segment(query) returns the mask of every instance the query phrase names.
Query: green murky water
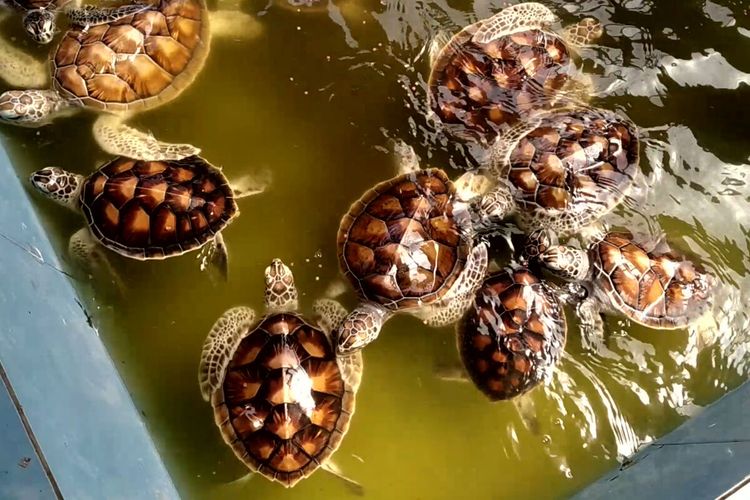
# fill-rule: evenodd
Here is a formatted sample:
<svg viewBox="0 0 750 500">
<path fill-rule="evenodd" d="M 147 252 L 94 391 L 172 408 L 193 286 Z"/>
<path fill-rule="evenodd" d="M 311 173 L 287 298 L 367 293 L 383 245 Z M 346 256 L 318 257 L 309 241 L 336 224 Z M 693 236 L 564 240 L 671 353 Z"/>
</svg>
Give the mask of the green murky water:
<svg viewBox="0 0 750 500">
<path fill-rule="evenodd" d="M 609 221 L 639 231 L 665 231 L 673 245 L 694 255 L 726 284 L 716 309 L 719 326 L 699 353 L 692 333 L 651 331 L 614 317 L 607 321 L 607 348 L 599 353 L 585 350 L 571 313 L 567 351 L 550 385 L 531 394 L 537 421 L 527 427 L 513 404 L 490 404 L 470 385 L 436 379 L 433 367 L 457 359 L 452 329 L 428 330 L 413 318 L 399 317 L 388 323 L 379 340 L 365 351 L 366 370 L 352 427 L 334 459 L 347 475 L 362 483 L 369 498 L 559 498 L 572 494 L 646 442 L 665 433 L 748 376 L 750 319 L 744 309 L 750 298 L 750 146 L 747 141 L 747 104 L 750 100 L 750 14 L 745 2 L 737 0 L 589 0 L 582 2 L 545 2 L 565 20 L 591 14 L 605 23 L 606 37 L 582 55 L 599 93 L 594 104 L 624 111 L 646 131 L 642 146 L 643 182 Z M 201 400 L 196 381 L 197 362 L 204 336 L 217 316 L 231 305 L 246 304 L 262 308 L 262 270 L 274 256 L 293 264 L 305 312 L 338 276 L 334 236 L 340 217 L 365 189 L 395 172 L 387 140 L 396 137 L 413 144 L 425 163 L 441 167 L 466 165 L 465 152 L 434 132 L 424 118 L 427 43 L 440 29 L 455 30 L 506 5 L 500 1 L 340 0 L 319 13 L 289 11 L 267 1 L 234 3 L 218 4 L 256 14 L 262 29 L 253 41 L 215 40 L 206 69 L 179 99 L 133 121 L 164 140 L 199 144 L 205 157 L 233 176 L 271 172 L 272 184 L 264 194 L 241 201 L 242 216 L 225 231 L 231 254 L 229 283 L 214 286 L 199 270 L 193 255 L 156 263 L 132 262 L 113 256 L 114 265 L 125 278 L 129 293 L 119 298 L 107 284 L 78 281 L 99 330 L 136 401 L 184 498 L 226 498 L 230 493 L 255 498 L 342 498 L 350 493 L 340 481 L 321 470 L 289 492 L 259 477 L 229 485 L 246 473 L 215 429 L 210 408 Z M 1 127 L 22 179 L 35 169 L 53 163 L 84 174 L 107 159 L 88 134 L 93 116 L 83 114 L 37 130 Z M 31 194 L 61 253 L 83 219 Z M 5 22 L 1 30 L 24 39 L 15 22 Z M 343 299 L 353 306 L 352 292 Z"/>
</svg>

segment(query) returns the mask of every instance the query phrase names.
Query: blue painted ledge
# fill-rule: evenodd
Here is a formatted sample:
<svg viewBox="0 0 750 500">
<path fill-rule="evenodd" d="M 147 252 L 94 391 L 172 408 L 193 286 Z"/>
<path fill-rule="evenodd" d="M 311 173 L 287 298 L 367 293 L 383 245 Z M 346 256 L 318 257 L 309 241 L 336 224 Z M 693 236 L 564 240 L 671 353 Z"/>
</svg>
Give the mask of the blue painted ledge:
<svg viewBox="0 0 750 500">
<path fill-rule="evenodd" d="M 1 499 L 61 497 L 76 500 L 127 499 L 175 499 L 179 497 L 145 427 L 95 330 L 91 328 L 67 277 L 58 271 L 60 264 L 4 151 L 0 148 L 0 302 L 0 371 L 5 383 L 0 383 L 0 430 L 5 431 L 0 434 L 0 495 Z"/>
<path fill-rule="evenodd" d="M 720 497 L 747 479 L 750 474 L 750 382 L 729 393 L 675 430 L 642 450 L 625 463 L 585 489 L 573 498 L 578 500 L 613 499 L 665 500 L 674 498 L 687 499 L 712 499 Z M 742 493 L 736 493 L 736 499 L 747 498 L 750 491 L 744 489 Z"/>
</svg>

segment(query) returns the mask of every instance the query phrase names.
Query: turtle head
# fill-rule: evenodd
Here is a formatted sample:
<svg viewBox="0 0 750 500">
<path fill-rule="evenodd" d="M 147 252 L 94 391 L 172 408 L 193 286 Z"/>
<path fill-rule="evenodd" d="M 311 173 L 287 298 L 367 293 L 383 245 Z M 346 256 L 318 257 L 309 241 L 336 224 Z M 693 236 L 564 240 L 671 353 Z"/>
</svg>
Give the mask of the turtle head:
<svg viewBox="0 0 750 500">
<path fill-rule="evenodd" d="M 274 312 L 293 311 L 297 309 L 298 305 L 298 295 L 293 274 L 289 267 L 284 264 L 280 259 L 274 259 L 270 265 L 265 269 L 265 301 L 267 309 Z"/>
<path fill-rule="evenodd" d="M 550 249 L 551 247 L 557 243 L 557 239 L 554 233 L 547 229 L 540 229 L 534 231 L 527 236 L 522 252 L 521 258 L 524 263 L 538 263 L 540 256 Z"/>
<path fill-rule="evenodd" d="M 63 205 L 73 208 L 77 203 L 81 193 L 85 179 L 83 176 L 71 173 L 57 167 L 47 167 L 31 174 L 30 179 L 31 184 L 41 193 Z"/>
<path fill-rule="evenodd" d="M 548 229 L 541 229 L 531 233 L 528 237 L 523 249 L 521 261 L 530 264 L 539 264 L 556 275 L 565 279 L 583 281 L 588 275 L 590 268 L 590 264 L 587 251 L 569 246 L 559 245 L 555 233 Z"/>
<path fill-rule="evenodd" d="M 597 19 L 591 17 L 587 17 L 580 20 L 579 22 L 564 28 L 564 38 L 567 43 L 576 47 L 583 47 L 594 43 L 604 35 L 604 29 L 602 23 Z"/>
<path fill-rule="evenodd" d="M 66 107 L 66 102 L 57 92 L 49 90 L 11 90 L 0 94 L 0 122 L 12 123 L 17 125 L 29 127 L 37 127 L 48 123 L 57 116 L 57 111 Z"/>
<path fill-rule="evenodd" d="M 23 24 L 25 29 L 31 38 L 38 43 L 43 44 L 47 44 L 51 42 L 56 31 L 56 16 L 54 11 L 47 9 L 31 9 L 23 16 Z"/>
</svg>

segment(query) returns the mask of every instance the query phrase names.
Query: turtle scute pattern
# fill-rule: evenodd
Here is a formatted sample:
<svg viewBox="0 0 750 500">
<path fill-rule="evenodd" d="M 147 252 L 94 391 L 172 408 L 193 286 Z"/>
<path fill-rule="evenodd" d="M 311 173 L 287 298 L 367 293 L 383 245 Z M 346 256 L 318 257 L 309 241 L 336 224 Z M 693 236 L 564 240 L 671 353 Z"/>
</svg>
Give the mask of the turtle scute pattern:
<svg viewBox="0 0 750 500">
<path fill-rule="evenodd" d="M 289 487 L 310 474 L 329 456 L 335 451 L 348 427 L 351 414 L 354 408 L 353 394 L 346 384 L 327 336 L 323 332 L 307 323 L 299 315 L 286 313 L 267 317 L 241 341 L 231 360 L 221 389 L 214 392 L 212 399 L 216 421 L 226 442 L 249 468 Z"/>
<path fill-rule="evenodd" d="M 566 330 L 564 314 L 560 301 L 552 291 L 527 269 L 519 267 L 514 269 L 508 268 L 486 278 L 481 288 L 477 291 L 474 302 L 459 324 L 458 344 L 463 363 L 475 385 L 492 401 L 509 399 L 529 391 L 544 380 L 561 356 L 566 340 Z"/>
<path fill-rule="evenodd" d="M 537 29 L 522 31 L 501 37 L 488 43 L 478 44 L 471 39 L 477 25 L 472 25 L 454 37 L 442 51 L 432 71 L 429 84 L 430 106 L 442 123 L 448 126 L 448 131 L 459 138 L 491 141 L 496 136 L 531 113 L 550 108 L 554 104 L 556 96 L 570 78 L 573 65 L 569 51 L 561 38 L 554 34 Z"/>
<path fill-rule="evenodd" d="M 121 254 L 138 259 L 159 259 L 182 253 L 198 247 L 215 237 L 239 212 L 232 190 L 222 172 L 197 156 L 177 161 L 141 161 L 119 157 L 99 169 L 86 180 L 81 197 L 81 206 L 92 233 L 104 245 Z"/>
<path fill-rule="evenodd" d="M 521 209 L 528 212 L 538 209 L 559 211 L 580 218 L 579 223 L 585 225 L 607 212 L 621 201 L 627 190 L 631 186 L 638 167 L 638 140 L 636 128 L 629 121 L 610 111 L 598 109 L 577 109 L 549 114 L 541 118 L 538 126 L 519 141 L 510 153 L 507 176 L 514 189 L 514 196 Z"/>
<path fill-rule="evenodd" d="M 76 100 L 83 105 L 113 111 L 123 111 L 156 106 L 172 99 L 190 83 L 205 61 L 208 50 L 208 24 L 203 0 L 161 0 L 156 7 L 109 23 L 90 27 L 86 32 L 81 26 L 67 31 L 59 46 L 53 61 L 53 75 L 56 89 L 69 99 Z"/>
<path fill-rule="evenodd" d="M 633 241 L 632 234 L 613 232 L 608 234 L 593 247 L 593 263 L 597 280 L 619 308 L 631 318 L 648 326 L 666 328 L 679 328 L 687 325 L 709 308 L 714 283 L 713 278 L 700 270 L 691 262 L 673 253 L 648 252 Z"/>
<path fill-rule="evenodd" d="M 455 213 L 454 204 L 456 193 L 455 187 L 445 173 L 438 169 L 428 169 L 398 176 L 375 186 L 351 207 L 350 211 L 342 220 L 338 236 L 340 265 L 346 276 L 364 298 L 376 301 L 393 310 L 417 306 L 438 300 L 445 295 L 462 270 L 472 245 L 465 234 L 463 214 Z"/>
</svg>

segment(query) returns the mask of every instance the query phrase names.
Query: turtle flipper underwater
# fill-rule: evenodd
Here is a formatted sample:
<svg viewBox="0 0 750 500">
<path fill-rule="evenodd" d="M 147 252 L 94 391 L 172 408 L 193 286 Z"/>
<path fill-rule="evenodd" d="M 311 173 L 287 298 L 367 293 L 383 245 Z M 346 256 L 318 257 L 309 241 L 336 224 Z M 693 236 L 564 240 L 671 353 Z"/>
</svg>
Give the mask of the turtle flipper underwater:
<svg viewBox="0 0 750 500">
<path fill-rule="evenodd" d="M 177 160 L 198 154 L 201 149 L 188 144 L 172 144 L 157 140 L 149 133 L 143 132 L 126 125 L 127 120 L 137 113 L 157 107 L 174 99 L 192 83 L 203 67 L 208 55 L 213 36 L 258 36 L 259 24 L 249 15 L 237 12 L 230 16 L 222 13 L 209 13 L 203 0 L 160 0 L 156 5 L 121 6 L 114 10 L 91 7 L 70 11 L 70 16 L 87 25 L 74 25 L 65 33 L 51 57 L 51 74 L 44 63 L 28 64 L 30 60 L 6 40 L 0 40 L 0 64 L 3 68 L 2 78 L 13 84 L 21 83 L 34 89 L 8 91 L 0 95 L 0 122 L 30 127 L 43 126 L 57 119 L 86 109 L 100 113 L 93 129 L 93 135 L 102 148 L 110 154 L 146 160 Z M 51 88 L 41 89 L 51 76 Z M 110 31 L 118 36 L 106 36 Z"/>
</svg>

